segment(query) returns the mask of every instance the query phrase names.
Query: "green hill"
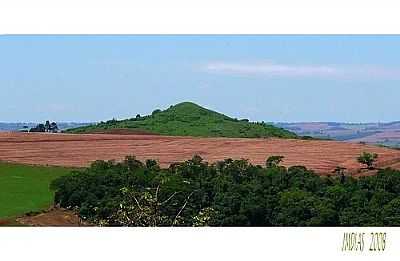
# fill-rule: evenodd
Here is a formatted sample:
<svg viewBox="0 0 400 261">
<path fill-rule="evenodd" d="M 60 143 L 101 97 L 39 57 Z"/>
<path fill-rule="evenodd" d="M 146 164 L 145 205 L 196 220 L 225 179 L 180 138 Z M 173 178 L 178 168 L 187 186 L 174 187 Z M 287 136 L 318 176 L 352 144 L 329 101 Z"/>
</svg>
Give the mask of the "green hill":
<svg viewBox="0 0 400 261">
<path fill-rule="evenodd" d="M 243 120 L 234 119 L 214 111 L 209 110 L 190 102 L 182 102 L 163 111 L 159 110 L 155 110 L 151 115 L 124 120 L 112 120 L 88 126 L 71 129 L 67 130 L 68 133 L 86 133 L 113 132 L 109 130 L 130 130 L 134 133 L 141 133 L 145 132 L 164 135 L 181 136 L 218 137 L 244 137 L 248 138 L 265 137 L 297 138 L 297 135 L 284 129 L 263 123 L 254 123 Z"/>
</svg>

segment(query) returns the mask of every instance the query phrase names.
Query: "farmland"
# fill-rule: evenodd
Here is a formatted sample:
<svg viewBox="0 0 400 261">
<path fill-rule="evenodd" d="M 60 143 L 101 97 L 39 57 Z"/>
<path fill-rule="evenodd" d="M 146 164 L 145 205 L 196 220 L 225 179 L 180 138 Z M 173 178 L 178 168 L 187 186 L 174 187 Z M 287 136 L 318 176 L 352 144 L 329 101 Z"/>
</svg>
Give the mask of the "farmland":
<svg viewBox="0 0 400 261">
<path fill-rule="evenodd" d="M 321 174 L 328 174 L 337 166 L 346 167 L 351 173 L 355 173 L 359 170 L 360 166 L 356 159 L 358 155 L 364 151 L 373 152 L 379 155 L 377 163 L 378 167 L 396 166 L 400 161 L 400 151 L 381 147 L 360 144 L 317 140 L 283 139 L 272 138 L 262 139 L 230 138 L 204 138 L 149 135 L 122 135 L 100 134 L 54 134 L 0 133 L 0 160 L 19 163 L 74 167 L 84 167 L 96 160 L 121 160 L 127 155 L 135 155 L 139 160 L 152 159 L 157 159 L 162 167 L 168 167 L 171 163 L 184 161 L 197 154 L 210 162 L 231 158 L 237 159 L 244 158 L 255 164 L 264 165 L 266 157 L 273 155 L 281 155 L 285 157 L 282 164 L 286 166 L 302 165 Z"/>
<path fill-rule="evenodd" d="M 51 206 L 53 202 L 54 192 L 49 189 L 50 183 L 57 178 L 68 174 L 73 167 L 87 167 L 96 160 L 112 160 L 121 161 L 128 155 L 134 155 L 143 162 L 147 159 L 156 159 L 162 168 L 167 168 L 173 163 L 187 161 L 197 154 L 201 156 L 205 161 L 214 162 L 229 158 L 238 159 L 248 159 L 250 163 L 264 165 L 267 157 L 275 155 L 285 156 L 281 165 L 288 167 L 299 165 L 304 166 L 320 175 L 331 174 L 335 167 L 340 166 L 347 168 L 348 173 L 356 176 L 374 173 L 377 171 L 360 171 L 361 167 L 356 158 L 364 151 L 378 153 L 377 167 L 383 168 L 388 167 L 400 169 L 400 150 L 362 144 L 333 141 L 271 138 L 233 138 L 215 137 L 210 138 L 182 136 L 170 136 L 142 134 L 132 134 L 114 129 L 118 134 L 66 134 L 26 133 L 6 132 L 0 133 L 0 183 L 0 221 L 11 220 L 26 213 L 45 210 Z M 17 222 L 28 225 L 78 225 L 77 217 L 73 213 L 58 210 L 32 217 L 20 217 Z"/>
<path fill-rule="evenodd" d="M 378 123 L 352 123 L 330 122 L 302 122 L 298 123 L 277 123 L 274 125 L 294 132 L 299 135 L 311 136 L 317 138 L 325 138 L 351 142 L 360 142 L 370 144 L 378 144 L 391 147 L 400 147 L 400 122 Z"/>
<path fill-rule="evenodd" d="M 68 174 L 70 170 L 66 168 L 58 167 L 32 166 L 0 162 L 0 220 L 14 217 L 32 211 L 40 211 L 48 208 L 53 203 L 53 194 L 50 190 L 49 185 L 51 181 L 60 176 Z"/>
</svg>

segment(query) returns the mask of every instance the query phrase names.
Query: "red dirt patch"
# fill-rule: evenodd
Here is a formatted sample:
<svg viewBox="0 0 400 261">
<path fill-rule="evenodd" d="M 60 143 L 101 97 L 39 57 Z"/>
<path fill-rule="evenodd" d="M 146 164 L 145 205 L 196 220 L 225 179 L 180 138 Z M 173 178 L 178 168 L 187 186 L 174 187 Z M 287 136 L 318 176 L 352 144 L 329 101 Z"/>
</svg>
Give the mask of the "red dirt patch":
<svg viewBox="0 0 400 261">
<path fill-rule="evenodd" d="M 82 223 L 80 218 L 73 211 L 57 208 L 56 208 L 40 214 L 32 216 L 25 216 L 21 217 L 16 220 L 19 223 L 23 225 L 34 226 L 59 226 L 63 227 L 72 226 L 74 227 L 87 225 Z"/>
<path fill-rule="evenodd" d="M 10 221 L 0 219 L 0 226 L 3 226 L 8 224 L 9 222 Z"/>
<path fill-rule="evenodd" d="M 198 154 L 209 162 L 231 158 L 235 159 L 244 158 L 255 164 L 264 165 L 266 158 L 272 155 L 281 155 L 285 157 L 283 162 L 284 166 L 302 165 L 321 174 L 328 174 L 338 165 L 348 168 L 351 172 L 356 173 L 360 166 L 355 159 L 364 151 L 378 153 L 378 167 L 394 166 L 400 168 L 400 150 L 396 150 L 380 147 L 360 144 L 331 141 L 303 140 L 270 138 L 266 139 L 220 138 L 203 138 L 150 135 L 121 135 L 99 134 L 49 134 L 27 133 L 0 133 L 0 160 L 21 163 L 32 164 L 82 167 L 88 165 L 95 160 L 121 160 L 127 155 L 135 155 L 139 160 L 152 159 L 157 159 L 164 168 L 175 162 L 179 162 L 189 159 L 194 155 Z"/>
</svg>

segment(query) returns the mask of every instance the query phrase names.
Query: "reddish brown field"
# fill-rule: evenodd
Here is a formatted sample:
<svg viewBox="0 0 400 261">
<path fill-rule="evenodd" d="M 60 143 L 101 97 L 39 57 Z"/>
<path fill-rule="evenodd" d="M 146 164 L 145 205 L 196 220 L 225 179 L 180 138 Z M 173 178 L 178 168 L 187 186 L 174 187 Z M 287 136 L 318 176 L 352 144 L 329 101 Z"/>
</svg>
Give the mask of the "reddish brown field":
<svg viewBox="0 0 400 261">
<path fill-rule="evenodd" d="M 264 164 L 266 157 L 273 155 L 280 155 L 285 156 L 283 166 L 303 165 L 321 174 L 328 174 L 338 165 L 348 168 L 352 173 L 356 173 L 360 167 L 356 160 L 357 156 L 364 151 L 373 152 L 379 154 L 378 163 L 379 167 L 393 166 L 400 167 L 400 151 L 379 147 L 359 144 L 330 141 L 321 141 L 278 139 L 272 138 L 266 139 L 214 138 L 174 137 L 168 136 L 142 135 L 76 134 L 0 133 L 0 160 L 5 161 L 33 164 L 82 167 L 87 166 L 93 161 L 99 159 L 108 160 L 112 159 L 121 160 L 127 155 L 135 155 L 139 160 L 152 159 L 157 159 L 164 168 L 174 162 L 180 162 L 191 158 L 194 154 L 198 154 L 209 162 L 230 158 L 238 159 L 243 158 L 248 159 L 255 164 Z"/>
</svg>

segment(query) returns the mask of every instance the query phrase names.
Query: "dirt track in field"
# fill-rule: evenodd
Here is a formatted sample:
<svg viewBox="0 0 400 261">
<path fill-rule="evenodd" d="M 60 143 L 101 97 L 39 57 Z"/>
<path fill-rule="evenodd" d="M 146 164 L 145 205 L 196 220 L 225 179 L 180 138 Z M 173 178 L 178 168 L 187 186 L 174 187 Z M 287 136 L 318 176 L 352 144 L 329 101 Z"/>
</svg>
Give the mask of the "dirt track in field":
<svg viewBox="0 0 400 261">
<path fill-rule="evenodd" d="M 157 159 L 164 168 L 175 162 L 179 162 L 189 159 L 196 153 L 209 162 L 230 158 L 237 159 L 243 158 L 248 159 L 253 163 L 263 165 L 267 157 L 273 155 L 281 155 L 285 157 L 283 162 L 284 166 L 303 165 L 321 174 L 328 174 L 337 166 L 343 166 L 353 173 L 357 173 L 360 166 L 356 160 L 357 156 L 364 151 L 373 152 L 379 154 L 378 163 L 379 167 L 393 166 L 400 167 L 400 150 L 395 150 L 379 147 L 360 144 L 331 141 L 318 141 L 269 138 L 271 139 L 208 138 L 178 137 L 152 135 L 121 135 L 99 134 L 49 134 L 27 133 L 0 133 L 0 160 L 5 161 L 32 164 L 82 167 L 87 166 L 93 161 L 99 159 L 108 160 L 112 159 L 121 160 L 127 155 L 135 155 L 139 160 L 152 159 Z"/>
</svg>

